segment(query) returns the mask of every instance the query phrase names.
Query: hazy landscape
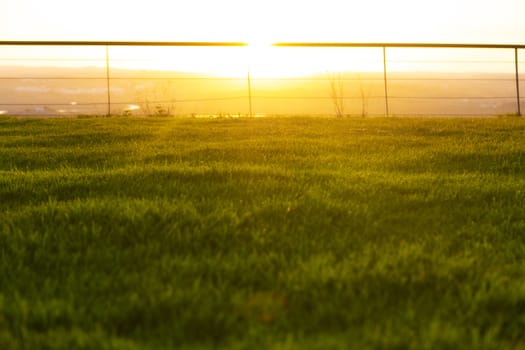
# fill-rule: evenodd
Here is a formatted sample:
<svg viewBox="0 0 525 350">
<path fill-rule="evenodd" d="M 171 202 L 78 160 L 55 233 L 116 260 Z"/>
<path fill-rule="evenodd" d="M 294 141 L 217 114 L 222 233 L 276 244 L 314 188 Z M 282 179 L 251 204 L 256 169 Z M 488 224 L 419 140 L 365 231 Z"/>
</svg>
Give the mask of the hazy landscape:
<svg viewBox="0 0 525 350">
<path fill-rule="evenodd" d="M 386 111 L 384 74 L 345 71 L 277 78 L 244 75 L 235 77 L 167 70 L 110 69 L 109 82 L 104 67 L 0 67 L 0 350 L 271 349 L 519 349 L 525 347 L 523 273 L 525 218 L 525 119 L 512 116 L 517 112 L 515 75 L 499 73 L 390 72 L 387 81 L 389 117 L 381 117 Z M 461 118 L 425 118 L 438 115 L 465 116 Z M 251 115 L 259 118 L 231 118 Z M 397 118 L 410 115 L 422 118 Z"/>
<path fill-rule="evenodd" d="M 234 78 L 208 74 L 168 71 L 121 69 L 110 70 L 111 113 L 118 115 L 249 115 L 249 93 L 247 76 Z M 389 111 L 391 115 L 499 115 L 514 114 L 517 110 L 515 76 L 511 74 L 488 73 L 393 72 L 388 74 Z M 290 78 L 251 78 L 252 111 L 258 115 L 332 115 L 336 112 L 334 106 L 336 99 L 343 105 L 343 115 L 382 115 L 386 112 L 383 73 L 327 72 L 313 75 Z M 11 67 L 2 66 L 0 70 L 0 113 L 14 115 L 96 115 L 107 114 L 107 85 L 105 69 L 93 67 L 89 68 Z"/>
</svg>

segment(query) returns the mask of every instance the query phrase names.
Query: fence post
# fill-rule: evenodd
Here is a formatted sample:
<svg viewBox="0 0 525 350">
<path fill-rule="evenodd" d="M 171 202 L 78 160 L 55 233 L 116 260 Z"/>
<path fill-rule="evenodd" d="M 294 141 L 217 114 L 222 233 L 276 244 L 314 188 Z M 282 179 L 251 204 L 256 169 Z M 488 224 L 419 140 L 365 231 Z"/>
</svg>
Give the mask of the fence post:
<svg viewBox="0 0 525 350">
<path fill-rule="evenodd" d="M 517 102 L 518 112 L 518 116 L 522 116 L 521 112 L 520 89 L 519 69 L 519 64 L 518 49 L 517 47 L 513 50 L 515 50 L 515 66 L 516 86 Z"/>
<path fill-rule="evenodd" d="M 248 92 L 249 111 L 249 116 L 252 117 L 253 117 L 252 108 L 252 99 L 251 80 L 251 75 L 250 70 L 249 68 L 247 74 Z"/>
<path fill-rule="evenodd" d="M 106 55 L 105 59 L 106 63 L 106 77 L 107 97 L 107 116 L 109 117 L 111 114 L 111 103 L 110 84 L 110 74 L 109 55 L 109 45 L 106 45 Z"/>
<path fill-rule="evenodd" d="M 387 70 L 386 51 L 386 47 L 384 46 L 382 47 L 383 53 L 383 65 L 384 81 L 384 85 L 385 105 L 385 114 L 388 118 L 389 114 L 389 110 L 388 95 L 387 74 Z"/>
</svg>

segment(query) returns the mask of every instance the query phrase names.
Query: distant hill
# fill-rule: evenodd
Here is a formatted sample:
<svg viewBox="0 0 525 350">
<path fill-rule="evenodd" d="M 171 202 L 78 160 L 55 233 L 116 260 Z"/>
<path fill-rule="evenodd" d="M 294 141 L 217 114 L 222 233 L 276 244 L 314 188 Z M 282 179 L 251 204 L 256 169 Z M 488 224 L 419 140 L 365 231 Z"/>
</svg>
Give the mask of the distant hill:
<svg viewBox="0 0 525 350">
<path fill-rule="evenodd" d="M 249 109 L 247 77 L 233 78 L 186 72 L 119 69 L 110 70 L 111 114 L 176 114 L 180 115 L 203 114 L 248 114 Z M 513 74 L 401 72 L 388 73 L 389 113 L 398 115 L 413 114 L 433 115 L 452 114 L 507 114 L 516 112 L 515 82 Z M 58 115 L 107 114 L 107 84 L 105 68 L 97 67 L 70 68 L 58 67 L 14 67 L 0 66 L 0 113 L 16 115 Z M 252 78 L 251 83 L 252 107 L 256 114 L 335 114 L 334 104 L 335 100 L 344 101 L 344 113 L 355 115 L 382 115 L 385 110 L 383 73 L 366 73 L 343 72 L 335 74 L 320 74 L 296 78 L 274 79 Z"/>
</svg>

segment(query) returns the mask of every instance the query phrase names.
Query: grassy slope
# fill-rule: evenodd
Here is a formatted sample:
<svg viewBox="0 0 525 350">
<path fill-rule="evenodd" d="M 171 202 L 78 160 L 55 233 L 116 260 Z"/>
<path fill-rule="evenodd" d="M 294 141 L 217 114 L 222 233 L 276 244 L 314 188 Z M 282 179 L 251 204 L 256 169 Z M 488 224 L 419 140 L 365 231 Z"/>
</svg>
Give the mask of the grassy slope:
<svg viewBox="0 0 525 350">
<path fill-rule="evenodd" d="M 524 349 L 525 343 L 525 122 L 521 119 L 364 119 L 300 118 L 223 120 L 94 118 L 90 119 L 0 120 L 0 349 L 162 349 L 166 348 L 391 349 Z"/>
</svg>

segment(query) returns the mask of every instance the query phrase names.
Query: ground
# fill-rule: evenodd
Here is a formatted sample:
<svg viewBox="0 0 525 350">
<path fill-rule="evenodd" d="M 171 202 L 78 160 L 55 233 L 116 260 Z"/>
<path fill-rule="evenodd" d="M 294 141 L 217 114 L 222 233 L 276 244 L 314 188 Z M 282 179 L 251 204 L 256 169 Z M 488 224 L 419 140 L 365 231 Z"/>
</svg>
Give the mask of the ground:
<svg viewBox="0 0 525 350">
<path fill-rule="evenodd" d="M 337 118 L 325 117 L 212 119 L 206 118 L 103 118 L 35 119 L 0 118 L 0 349 L 247 349 L 525 349 L 525 208 L 525 121 L 520 118 Z"/>
</svg>

